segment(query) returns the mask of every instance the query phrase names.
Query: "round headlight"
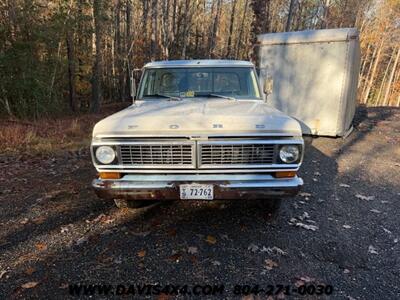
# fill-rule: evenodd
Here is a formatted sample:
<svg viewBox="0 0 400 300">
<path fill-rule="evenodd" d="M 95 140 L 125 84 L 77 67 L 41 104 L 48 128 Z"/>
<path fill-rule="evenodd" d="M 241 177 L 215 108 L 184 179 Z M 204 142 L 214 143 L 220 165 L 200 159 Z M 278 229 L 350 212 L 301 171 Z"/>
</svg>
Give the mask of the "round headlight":
<svg viewBox="0 0 400 300">
<path fill-rule="evenodd" d="M 286 145 L 282 147 L 281 148 L 279 154 L 280 159 L 285 163 L 292 163 L 298 160 L 300 154 L 299 147 L 295 145 Z"/>
<path fill-rule="evenodd" d="M 103 164 L 109 164 L 113 162 L 115 158 L 115 152 L 113 148 L 109 146 L 100 146 L 100 147 L 96 149 L 96 157 L 99 162 Z"/>
</svg>

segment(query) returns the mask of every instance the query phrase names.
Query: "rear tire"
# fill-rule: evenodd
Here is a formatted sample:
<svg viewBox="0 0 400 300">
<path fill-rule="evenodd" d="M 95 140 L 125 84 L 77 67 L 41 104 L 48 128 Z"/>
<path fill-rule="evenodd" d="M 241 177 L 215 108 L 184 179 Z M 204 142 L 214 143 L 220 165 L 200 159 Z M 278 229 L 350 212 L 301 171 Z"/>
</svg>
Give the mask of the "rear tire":
<svg viewBox="0 0 400 300">
<path fill-rule="evenodd" d="M 153 204 L 157 202 L 156 201 L 152 201 L 144 200 L 143 201 L 139 200 L 132 200 L 118 199 L 114 199 L 115 204 L 118 208 L 122 209 L 123 208 L 130 208 L 134 209 L 148 206 Z"/>
</svg>

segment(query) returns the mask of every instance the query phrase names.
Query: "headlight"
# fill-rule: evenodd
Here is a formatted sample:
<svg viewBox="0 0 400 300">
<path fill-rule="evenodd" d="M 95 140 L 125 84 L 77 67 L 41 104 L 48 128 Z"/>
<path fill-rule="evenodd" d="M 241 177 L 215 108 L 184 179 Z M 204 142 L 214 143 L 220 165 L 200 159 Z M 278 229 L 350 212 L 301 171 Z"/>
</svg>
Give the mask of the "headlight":
<svg viewBox="0 0 400 300">
<path fill-rule="evenodd" d="M 282 147 L 281 148 L 279 154 L 280 159 L 285 163 L 292 163 L 298 160 L 300 155 L 300 151 L 298 146 L 294 145 L 286 145 Z"/>
<path fill-rule="evenodd" d="M 97 148 L 95 154 L 98 161 L 103 164 L 109 164 L 113 162 L 116 156 L 113 148 L 109 146 L 101 146 Z"/>
</svg>

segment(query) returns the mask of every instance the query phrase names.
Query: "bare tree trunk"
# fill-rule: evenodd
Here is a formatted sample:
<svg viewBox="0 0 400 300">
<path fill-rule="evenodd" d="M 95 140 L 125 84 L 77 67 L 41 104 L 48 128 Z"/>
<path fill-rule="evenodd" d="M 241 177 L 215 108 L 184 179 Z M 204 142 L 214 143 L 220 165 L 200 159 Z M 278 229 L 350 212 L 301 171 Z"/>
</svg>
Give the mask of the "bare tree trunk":
<svg viewBox="0 0 400 300">
<path fill-rule="evenodd" d="M 118 82 L 118 97 L 117 101 L 123 101 L 124 97 L 125 83 L 124 69 L 123 64 L 124 64 L 123 59 L 123 54 L 121 38 L 121 0 L 117 0 L 117 2 L 115 10 L 115 39 L 117 64 Z"/>
<path fill-rule="evenodd" d="M 378 95 L 376 98 L 376 103 L 379 107 L 381 95 L 384 87 L 385 85 L 385 81 L 390 68 L 390 66 L 392 62 L 394 55 L 396 51 L 396 48 L 394 48 L 392 54 L 388 63 L 385 69 L 385 70 L 381 83 L 379 90 Z"/>
<path fill-rule="evenodd" d="M 219 23 L 221 12 L 222 0 L 217 0 L 217 2 L 216 15 L 213 23 L 210 41 L 209 54 L 209 58 L 213 57 L 216 44 L 216 40 Z"/>
<path fill-rule="evenodd" d="M 250 55 L 251 60 L 257 67 L 258 65 L 258 50 L 257 35 L 262 33 L 262 24 L 264 23 L 265 11 L 266 8 L 264 0 L 251 0 L 251 5 L 253 10 L 254 16 L 252 23 L 251 30 L 252 37 L 251 35 L 251 44 L 253 45 L 252 52 Z"/>
<path fill-rule="evenodd" d="M 173 7 L 172 24 L 172 38 L 173 42 L 175 40 L 176 32 L 176 14 L 177 4 L 177 0 L 173 0 Z"/>
<path fill-rule="evenodd" d="M 365 56 L 363 60 L 360 72 L 361 75 L 365 74 L 364 73 L 365 67 L 368 60 L 368 59 L 370 52 L 371 48 L 371 44 L 368 44 Z"/>
<path fill-rule="evenodd" d="M 125 83 L 126 81 L 125 88 L 125 98 L 123 99 L 130 99 L 131 84 L 130 79 L 130 67 L 132 59 L 131 58 L 132 55 L 130 49 L 131 51 L 131 45 L 132 41 L 131 34 L 131 4 L 132 6 L 131 0 L 126 0 L 126 46 L 125 50 L 126 60 L 126 73 L 125 71 L 126 76 Z"/>
<path fill-rule="evenodd" d="M 247 17 L 248 3 L 249 0 L 246 0 L 245 2 L 243 15 L 240 28 L 239 31 L 237 43 L 236 48 L 235 58 L 238 59 L 239 57 L 240 49 L 242 41 L 243 33 L 244 29 L 244 25 L 246 17 Z"/>
<path fill-rule="evenodd" d="M 182 47 L 181 58 L 184 59 L 186 58 L 187 42 L 188 44 L 189 35 L 188 37 L 189 33 L 190 25 L 191 25 L 192 13 L 190 7 L 190 0 L 185 0 L 185 9 L 186 13 L 184 19 L 183 39 L 183 43 Z"/>
<path fill-rule="evenodd" d="M 370 93 L 371 87 L 372 89 L 374 79 L 378 64 L 379 64 L 381 52 L 382 51 L 384 39 L 382 39 L 378 49 L 377 52 L 375 60 L 373 64 L 372 71 L 370 76 L 369 81 L 366 88 L 363 99 L 363 103 L 367 103 L 368 98 Z"/>
<path fill-rule="evenodd" d="M 158 5 L 158 0 L 152 0 L 152 11 L 151 20 L 152 18 L 151 27 L 151 51 L 150 49 L 151 56 L 151 60 L 153 61 L 157 59 L 158 55 L 158 38 L 157 40 L 158 32 Z"/>
<path fill-rule="evenodd" d="M 72 112 L 77 112 L 78 108 L 76 97 L 75 78 L 75 61 L 74 44 L 74 40 L 73 33 L 71 30 L 67 30 L 66 37 L 67 56 L 68 62 L 68 73 L 69 95 L 69 105 Z"/>
<path fill-rule="evenodd" d="M 290 31 L 291 22 L 293 14 L 295 3 L 296 0 L 290 0 L 290 2 L 288 16 L 285 29 L 286 32 Z"/>
<path fill-rule="evenodd" d="M 321 29 L 324 29 L 328 27 L 329 8 L 330 4 L 330 0 L 325 0 L 324 7 L 323 19 L 321 23 Z"/>
<path fill-rule="evenodd" d="M 99 112 L 102 100 L 101 84 L 102 64 L 101 59 L 102 61 L 102 18 L 103 0 L 93 0 L 93 11 L 95 43 L 94 52 L 95 59 L 94 59 L 92 79 L 92 98 L 90 110 L 92 112 Z"/>
<path fill-rule="evenodd" d="M 271 0 L 266 0 L 266 10 L 265 18 L 262 31 L 265 33 L 270 32 L 271 22 Z"/>
<path fill-rule="evenodd" d="M 148 22 L 149 6 L 149 1 L 151 0 L 142 0 L 142 7 L 143 11 L 142 13 L 142 17 L 141 24 L 142 22 L 141 38 L 143 45 L 144 54 L 145 52 L 147 55 L 148 51 L 148 43 L 147 26 Z M 145 55 L 145 58 L 148 59 L 148 57 L 149 56 Z"/>
<path fill-rule="evenodd" d="M 170 0 L 162 0 L 162 14 L 163 12 L 162 19 L 162 24 L 161 28 L 162 34 L 162 50 L 163 58 L 167 60 L 169 59 L 169 52 L 170 36 L 171 34 L 170 29 L 169 14 L 170 4 Z"/>
<path fill-rule="evenodd" d="M 228 40 L 227 47 L 227 58 L 229 58 L 231 57 L 232 45 L 232 36 L 233 32 L 234 24 L 236 9 L 237 0 L 232 0 L 232 7 L 230 19 L 230 23 Z"/>
<path fill-rule="evenodd" d="M 386 90 L 383 103 L 384 106 L 388 104 L 389 102 L 389 94 L 393 80 L 394 75 L 396 70 L 400 55 L 400 47 L 398 47 L 396 58 L 393 65 L 388 81 L 386 88 Z"/>
<path fill-rule="evenodd" d="M 373 63 L 375 59 L 379 47 L 375 47 L 370 60 L 369 63 L 368 70 L 364 77 L 362 89 L 361 95 L 364 95 L 366 89 L 368 84 L 367 83 L 371 73 L 373 65 Z"/>
</svg>

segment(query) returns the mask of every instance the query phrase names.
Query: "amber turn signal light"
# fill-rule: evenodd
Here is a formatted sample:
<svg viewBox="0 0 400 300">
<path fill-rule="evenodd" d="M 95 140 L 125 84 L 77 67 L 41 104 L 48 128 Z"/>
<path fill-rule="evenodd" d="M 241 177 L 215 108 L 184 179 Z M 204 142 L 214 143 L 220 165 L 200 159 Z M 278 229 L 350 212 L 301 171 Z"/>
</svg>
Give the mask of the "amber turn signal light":
<svg viewBox="0 0 400 300">
<path fill-rule="evenodd" d="M 278 178 L 287 178 L 294 177 L 296 176 L 296 172 L 294 171 L 281 171 L 279 172 L 275 172 L 275 177 Z"/>
<path fill-rule="evenodd" d="M 99 175 L 100 178 L 103 179 L 119 179 L 121 178 L 121 174 L 117 172 L 100 172 Z"/>
</svg>

